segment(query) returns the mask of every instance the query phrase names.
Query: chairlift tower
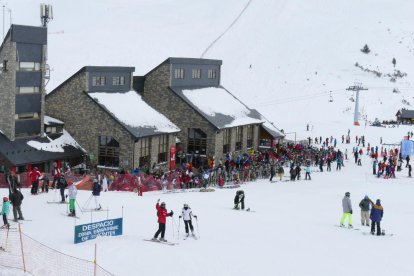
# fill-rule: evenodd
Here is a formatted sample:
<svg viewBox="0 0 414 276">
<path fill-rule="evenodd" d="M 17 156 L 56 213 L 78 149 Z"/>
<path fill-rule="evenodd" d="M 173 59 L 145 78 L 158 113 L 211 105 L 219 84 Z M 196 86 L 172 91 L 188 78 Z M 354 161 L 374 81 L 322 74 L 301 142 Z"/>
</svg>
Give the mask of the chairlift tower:
<svg viewBox="0 0 414 276">
<path fill-rule="evenodd" d="M 360 116 L 359 109 L 359 91 L 362 90 L 369 90 L 366 88 L 364 88 L 360 85 L 362 84 L 356 84 L 353 86 L 351 86 L 346 89 L 346 90 L 351 91 L 356 91 L 355 107 L 354 114 L 354 125 L 356 126 L 360 126 L 359 121 Z"/>
</svg>

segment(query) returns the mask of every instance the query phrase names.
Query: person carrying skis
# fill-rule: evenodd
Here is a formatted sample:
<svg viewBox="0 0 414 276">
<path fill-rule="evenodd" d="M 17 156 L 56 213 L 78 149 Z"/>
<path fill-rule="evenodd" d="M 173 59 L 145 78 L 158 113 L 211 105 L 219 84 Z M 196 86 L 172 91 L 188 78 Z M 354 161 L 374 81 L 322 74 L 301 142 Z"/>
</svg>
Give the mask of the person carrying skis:
<svg viewBox="0 0 414 276">
<path fill-rule="evenodd" d="M 77 190 L 76 185 L 75 186 L 72 182 L 69 186 L 68 190 L 69 204 L 69 216 L 73 216 L 74 217 L 76 216 L 75 207 L 76 198 L 77 194 Z"/>
<path fill-rule="evenodd" d="M 13 211 L 14 221 L 20 220 L 24 220 L 21 209 L 22 199 L 23 201 L 24 197 L 20 191 L 19 191 L 16 186 L 10 196 L 10 201 L 13 207 Z M 17 218 L 17 214 L 18 212 L 19 216 Z"/>
<path fill-rule="evenodd" d="M 372 205 L 373 204 L 370 215 L 371 223 L 371 234 L 374 235 L 375 233 L 375 227 L 376 225 L 377 232 L 377 236 L 380 236 L 381 234 L 381 230 L 380 223 L 382 219 L 384 211 L 382 205 L 381 207 L 381 203 L 380 199 L 377 199 L 375 204 L 371 201 Z"/>
<path fill-rule="evenodd" d="M 2 208 L 1 213 L 3 220 L 4 223 L 3 228 L 4 228 L 8 229 L 10 225 L 9 224 L 7 218 L 8 214 L 9 216 L 10 208 L 10 203 L 8 198 L 7 197 L 3 197 L 3 204 Z"/>
<path fill-rule="evenodd" d="M 181 218 L 179 219 L 183 218 L 185 226 L 186 235 L 188 238 L 189 234 L 189 227 L 193 236 L 195 236 L 194 232 L 194 228 L 192 224 L 192 217 L 196 218 L 197 220 L 197 216 L 193 214 L 191 209 L 188 204 L 184 204 L 182 211 L 182 215 L 178 217 Z"/>
<path fill-rule="evenodd" d="M 166 205 L 165 202 L 159 203 L 160 201 L 160 199 L 158 199 L 156 204 L 156 208 L 157 212 L 158 220 L 159 227 L 152 240 L 155 241 L 157 241 L 158 235 L 161 234 L 159 241 L 162 241 L 167 242 L 166 238 L 165 240 L 164 238 L 166 227 L 166 217 L 171 216 L 172 218 L 173 214 L 173 212 L 171 209 L 170 213 L 167 213 Z"/>
<path fill-rule="evenodd" d="M 346 217 L 348 218 L 348 228 L 353 228 L 352 221 L 352 206 L 350 198 L 350 193 L 348 192 L 346 192 L 344 197 L 342 200 L 343 214 L 341 218 L 340 224 L 341 228 L 345 226 L 344 222 Z"/>
<path fill-rule="evenodd" d="M 363 198 L 359 204 L 360 209 L 361 207 L 361 224 L 363 225 L 370 226 L 370 221 L 369 223 L 370 217 L 370 207 L 371 201 L 367 195 L 365 195 L 364 200 Z"/>
<path fill-rule="evenodd" d="M 244 203 L 245 195 L 243 190 L 238 190 L 234 199 L 234 209 L 240 210 L 239 205 L 241 202 L 241 208 L 243 211 L 245 206 Z"/>
</svg>

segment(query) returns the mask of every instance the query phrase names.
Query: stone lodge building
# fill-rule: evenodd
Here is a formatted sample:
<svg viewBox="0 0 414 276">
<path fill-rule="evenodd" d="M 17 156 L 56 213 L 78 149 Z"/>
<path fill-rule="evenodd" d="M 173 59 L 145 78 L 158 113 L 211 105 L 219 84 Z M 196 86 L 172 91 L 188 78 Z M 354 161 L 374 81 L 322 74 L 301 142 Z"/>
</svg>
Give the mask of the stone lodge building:
<svg viewBox="0 0 414 276">
<path fill-rule="evenodd" d="M 222 61 L 218 60 L 187 58 L 169 58 L 142 77 L 134 77 L 134 87 L 143 97 L 146 102 L 168 118 L 182 130 L 178 135 L 181 144 L 177 151 L 199 157 L 213 157 L 217 160 L 224 159 L 227 152 L 245 152 L 249 149 L 258 149 L 259 139 L 259 131 L 264 120 L 259 112 L 249 108 L 232 94 L 220 85 L 221 67 Z"/>
<path fill-rule="evenodd" d="M 161 114 L 144 102 L 139 94 L 132 90 L 132 86 L 134 67 L 114 67 L 86 66 L 81 69 L 46 96 L 46 110 L 48 114 L 65 122 L 65 127 L 89 154 L 88 164 L 99 168 L 120 169 L 130 169 L 146 165 L 151 166 L 158 163 L 164 169 L 169 169 L 171 159 L 175 161 L 175 150 L 176 138 L 179 128 Z"/>
</svg>

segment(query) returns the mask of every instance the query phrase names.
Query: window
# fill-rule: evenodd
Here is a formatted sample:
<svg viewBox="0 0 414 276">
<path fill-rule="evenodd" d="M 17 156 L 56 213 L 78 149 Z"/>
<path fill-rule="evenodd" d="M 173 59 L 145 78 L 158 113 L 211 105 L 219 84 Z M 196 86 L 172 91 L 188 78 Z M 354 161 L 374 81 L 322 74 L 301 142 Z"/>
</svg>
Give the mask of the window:
<svg viewBox="0 0 414 276">
<path fill-rule="evenodd" d="M 247 148 L 252 148 L 253 146 L 254 129 L 254 126 L 250 125 L 248 125 L 247 128 Z"/>
<path fill-rule="evenodd" d="M 192 78 L 195 79 L 200 79 L 201 77 L 201 69 L 193 69 L 192 72 Z"/>
<path fill-rule="evenodd" d="M 46 132 L 45 130 L 46 134 L 52 134 L 57 133 L 57 128 L 55 127 L 46 127 Z"/>
<path fill-rule="evenodd" d="M 40 63 L 36 62 L 20 62 L 19 65 L 19 70 L 22 71 L 39 71 L 40 69 Z"/>
<path fill-rule="evenodd" d="M 184 69 L 182 68 L 176 68 L 174 72 L 174 77 L 177 79 L 183 79 L 184 77 Z"/>
<path fill-rule="evenodd" d="M 200 129 L 191 128 L 189 129 L 188 130 L 188 153 L 192 153 L 205 155 L 206 154 L 207 140 L 207 135 Z"/>
<path fill-rule="evenodd" d="M 235 150 L 241 150 L 242 148 L 243 131 L 243 127 L 236 127 L 236 141 Z"/>
<path fill-rule="evenodd" d="M 140 166 L 146 165 L 150 166 L 150 155 L 151 139 L 149 136 L 148 138 L 144 138 L 140 139 L 138 146 L 139 146 L 139 152 L 140 156 L 139 161 Z"/>
<path fill-rule="evenodd" d="M 168 135 L 160 135 L 159 138 L 158 155 L 158 163 L 160 163 L 167 162 L 168 144 Z"/>
<path fill-rule="evenodd" d="M 125 83 L 125 77 L 123 76 L 119 76 L 117 77 L 113 77 L 113 81 L 112 84 L 115 85 L 124 85 Z"/>
<path fill-rule="evenodd" d="M 22 94 L 31 93 L 39 93 L 40 89 L 40 88 L 36 86 L 34 87 L 18 87 L 18 93 Z"/>
<path fill-rule="evenodd" d="M 92 86 L 104 86 L 106 83 L 106 77 L 104 76 L 94 76 L 96 77 L 92 77 Z"/>
<path fill-rule="evenodd" d="M 119 167 L 119 152 L 120 154 L 119 144 L 113 137 L 109 136 L 99 136 L 99 152 L 98 161 L 99 165 L 109 167 Z"/>
<path fill-rule="evenodd" d="M 211 79 L 215 79 L 216 77 L 216 70 L 214 69 L 209 69 L 208 72 L 208 78 Z"/>
<path fill-rule="evenodd" d="M 223 132 L 223 153 L 226 153 L 230 152 L 231 136 L 231 129 L 224 129 Z"/>
<path fill-rule="evenodd" d="M 22 119 L 35 119 L 39 117 L 39 114 L 35 112 L 36 113 L 30 112 L 29 113 L 25 113 L 15 114 L 15 119 L 19 120 Z"/>
</svg>

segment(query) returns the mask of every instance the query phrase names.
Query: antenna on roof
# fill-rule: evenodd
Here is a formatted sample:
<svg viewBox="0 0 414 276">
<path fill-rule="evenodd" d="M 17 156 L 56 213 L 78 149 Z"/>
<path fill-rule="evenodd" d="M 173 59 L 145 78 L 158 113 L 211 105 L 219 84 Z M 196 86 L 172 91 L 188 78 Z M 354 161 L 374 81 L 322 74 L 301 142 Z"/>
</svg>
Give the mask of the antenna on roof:
<svg viewBox="0 0 414 276">
<path fill-rule="evenodd" d="M 40 3 L 40 12 L 41 22 L 43 27 L 47 27 L 48 22 L 51 20 L 53 20 L 53 9 L 52 5 L 42 3 L 41 5 Z"/>
</svg>

